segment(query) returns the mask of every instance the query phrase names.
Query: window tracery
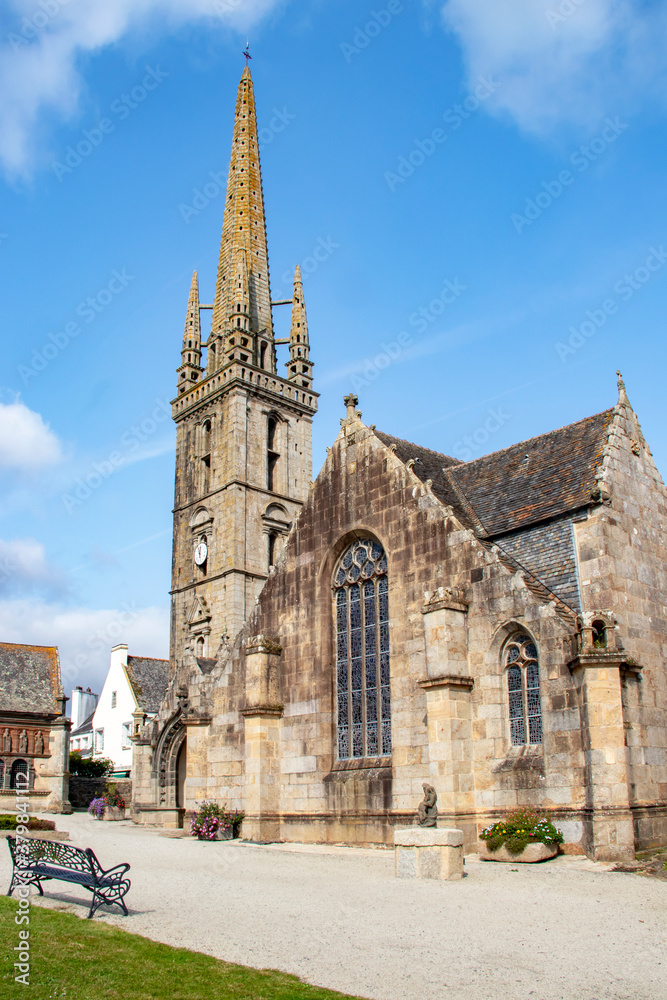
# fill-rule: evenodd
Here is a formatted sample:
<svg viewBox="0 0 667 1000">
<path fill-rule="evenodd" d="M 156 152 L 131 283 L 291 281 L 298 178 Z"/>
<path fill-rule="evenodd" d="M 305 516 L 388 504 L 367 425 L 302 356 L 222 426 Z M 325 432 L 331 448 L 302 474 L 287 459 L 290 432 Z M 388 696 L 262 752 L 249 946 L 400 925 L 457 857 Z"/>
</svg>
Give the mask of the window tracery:
<svg viewBox="0 0 667 1000">
<path fill-rule="evenodd" d="M 541 709 L 538 650 L 534 640 L 524 632 L 511 637 L 506 645 L 504 655 L 506 670 L 509 705 L 510 736 L 512 745 L 541 744 L 543 739 L 542 715 Z"/>
<path fill-rule="evenodd" d="M 373 756 L 391 755 L 391 720 L 387 557 L 381 545 L 370 539 L 358 539 L 348 547 L 339 560 L 334 575 L 336 627 L 337 753 L 338 760 Z"/>
</svg>

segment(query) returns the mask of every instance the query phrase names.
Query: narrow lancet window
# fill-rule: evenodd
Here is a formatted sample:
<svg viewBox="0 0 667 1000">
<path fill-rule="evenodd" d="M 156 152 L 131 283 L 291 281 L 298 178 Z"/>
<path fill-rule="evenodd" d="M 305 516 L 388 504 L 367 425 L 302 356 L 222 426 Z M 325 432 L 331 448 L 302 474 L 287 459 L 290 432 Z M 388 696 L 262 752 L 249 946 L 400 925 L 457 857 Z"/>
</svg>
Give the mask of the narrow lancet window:
<svg viewBox="0 0 667 1000">
<path fill-rule="evenodd" d="M 511 637 L 505 648 L 504 655 L 506 670 L 509 710 L 510 737 L 512 745 L 541 744 L 543 737 L 538 652 L 535 642 L 527 635 L 522 633 Z"/>
</svg>

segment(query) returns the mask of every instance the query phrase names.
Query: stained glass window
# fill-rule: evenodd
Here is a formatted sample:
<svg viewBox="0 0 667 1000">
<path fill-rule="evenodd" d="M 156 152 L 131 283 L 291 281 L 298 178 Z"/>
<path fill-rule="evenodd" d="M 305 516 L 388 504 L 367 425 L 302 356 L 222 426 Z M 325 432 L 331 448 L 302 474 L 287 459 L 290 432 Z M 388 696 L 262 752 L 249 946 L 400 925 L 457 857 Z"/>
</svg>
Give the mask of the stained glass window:
<svg viewBox="0 0 667 1000">
<path fill-rule="evenodd" d="M 344 759 L 391 755 L 391 741 L 389 647 L 389 615 L 387 561 L 383 548 L 372 539 L 360 539 L 349 546 L 340 558 L 334 573 L 336 636 L 337 716 L 337 759 Z"/>
<path fill-rule="evenodd" d="M 537 647 L 532 639 L 526 634 L 519 634 L 510 638 L 505 648 L 504 659 L 506 668 L 509 708 L 510 736 L 512 745 L 541 744 L 543 737 L 540 692 L 538 653 Z"/>
</svg>

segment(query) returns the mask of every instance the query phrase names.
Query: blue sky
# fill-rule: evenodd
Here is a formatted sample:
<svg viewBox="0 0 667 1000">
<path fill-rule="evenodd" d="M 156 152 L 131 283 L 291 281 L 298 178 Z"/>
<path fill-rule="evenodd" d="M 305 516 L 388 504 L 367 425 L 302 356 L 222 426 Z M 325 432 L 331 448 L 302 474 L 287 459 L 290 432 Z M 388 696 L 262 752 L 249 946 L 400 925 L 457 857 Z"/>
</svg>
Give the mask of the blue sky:
<svg viewBox="0 0 667 1000">
<path fill-rule="evenodd" d="M 0 400 L 0 638 L 59 645 L 67 683 L 100 688 L 112 644 L 125 640 L 138 655 L 167 655 L 174 431 L 169 416 L 192 269 L 199 270 L 202 300 L 212 302 L 235 98 L 247 33 L 251 36 L 274 299 L 289 295 L 294 264 L 302 266 L 320 408 L 314 428 L 314 476 L 338 430 L 344 393 L 356 390 L 365 419 L 383 430 L 466 460 L 613 406 L 619 367 L 661 471 L 667 466 L 664 420 L 664 304 L 667 292 L 665 47 L 667 15 L 663 4 L 622 0 L 381 0 L 373 6 L 345 0 L 108 0 L 5 0 L 0 11 L 0 250 L 3 357 Z M 278 330 L 289 317 L 276 309 Z"/>
</svg>

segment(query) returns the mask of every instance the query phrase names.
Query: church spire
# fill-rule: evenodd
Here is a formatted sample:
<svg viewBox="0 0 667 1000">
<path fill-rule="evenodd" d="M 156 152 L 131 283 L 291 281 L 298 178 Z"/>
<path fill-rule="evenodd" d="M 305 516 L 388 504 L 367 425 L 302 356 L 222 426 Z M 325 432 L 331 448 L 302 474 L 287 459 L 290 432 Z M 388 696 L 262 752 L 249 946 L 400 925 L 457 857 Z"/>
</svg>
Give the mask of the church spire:
<svg viewBox="0 0 667 1000">
<path fill-rule="evenodd" d="M 242 251 L 244 251 L 248 299 L 247 305 L 248 333 L 253 340 L 253 354 L 257 349 L 254 341 L 260 332 L 270 342 L 273 338 L 267 243 L 254 93 L 250 69 L 246 65 L 238 87 L 233 138 L 211 332 L 212 345 L 219 337 L 224 341 L 220 349 L 209 352 L 208 365 L 209 374 L 223 363 L 223 356 L 227 351 L 227 340 L 236 324 L 230 327 L 232 313 L 236 313 L 237 274 Z"/>
<path fill-rule="evenodd" d="M 289 343 L 290 361 L 285 365 L 288 369 L 288 380 L 306 388 L 312 388 L 312 363 L 309 359 L 309 344 L 308 327 L 300 266 L 297 265 L 295 271 L 291 326 Z"/>
<path fill-rule="evenodd" d="M 191 283 L 184 331 L 181 366 L 178 371 L 179 377 L 178 390 L 182 392 L 191 387 L 192 383 L 198 380 L 203 371 L 201 367 L 201 336 L 198 273 L 194 271 Z"/>
</svg>

